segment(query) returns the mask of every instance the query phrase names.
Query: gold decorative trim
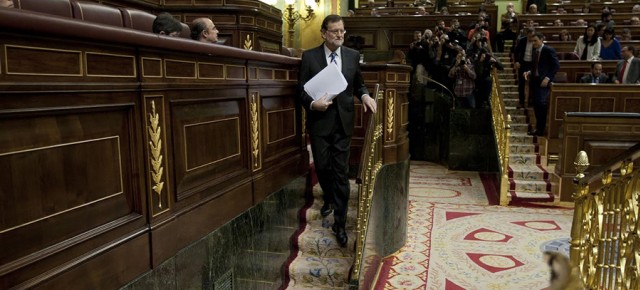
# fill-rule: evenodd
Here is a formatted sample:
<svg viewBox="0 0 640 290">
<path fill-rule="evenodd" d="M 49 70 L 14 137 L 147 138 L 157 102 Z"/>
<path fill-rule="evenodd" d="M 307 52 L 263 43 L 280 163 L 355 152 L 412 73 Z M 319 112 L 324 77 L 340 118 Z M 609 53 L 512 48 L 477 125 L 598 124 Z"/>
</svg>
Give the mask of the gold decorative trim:
<svg viewBox="0 0 640 290">
<path fill-rule="evenodd" d="M 247 34 L 244 43 L 244 49 L 247 50 L 253 50 L 252 42 L 251 38 L 249 34 Z"/>
<path fill-rule="evenodd" d="M 158 208 L 162 209 L 162 191 L 165 183 L 162 180 L 164 170 L 163 163 L 162 147 L 161 132 L 161 128 L 159 124 L 159 114 L 156 112 L 155 101 L 151 100 L 152 112 L 148 115 L 149 119 L 148 134 L 149 132 L 149 147 L 151 154 L 149 158 L 151 167 L 150 173 L 153 181 L 152 190 L 158 194 Z"/>
<path fill-rule="evenodd" d="M 136 77 L 137 75 L 136 62 L 136 56 L 107 53 L 89 52 L 85 52 L 84 54 L 85 56 L 83 60 L 84 62 L 85 75 L 87 76 L 96 77 L 114 77 L 112 78 L 121 77 Z M 119 57 L 132 59 L 132 70 L 133 74 L 131 75 L 107 75 L 93 74 L 89 74 L 88 69 L 88 60 L 87 55 L 102 55 Z"/>
<path fill-rule="evenodd" d="M 291 108 L 287 109 L 284 109 L 268 111 L 266 112 L 267 116 L 266 121 L 266 127 L 269 128 L 269 114 L 287 111 L 293 111 L 294 118 L 292 119 L 294 120 L 293 125 L 293 134 L 286 136 L 276 140 L 271 141 L 269 138 L 270 136 L 271 135 L 267 134 L 267 145 L 269 145 L 293 137 L 295 137 L 296 133 L 295 111 L 295 108 Z"/>
<path fill-rule="evenodd" d="M 395 90 L 388 89 L 387 91 L 386 106 L 387 111 L 386 112 L 386 123 L 387 141 L 391 141 L 395 140 L 394 131 L 394 123 L 395 103 Z"/>
<path fill-rule="evenodd" d="M 142 76 L 145 77 L 163 77 L 163 68 L 164 70 L 163 62 L 161 58 L 157 58 L 141 57 L 141 64 Z M 160 74 L 161 75 L 147 75 L 145 72 L 144 68 L 144 64 L 145 60 L 156 60 L 159 62 Z"/>
<path fill-rule="evenodd" d="M 259 115 L 260 97 L 258 92 L 252 92 L 250 98 L 250 122 L 251 144 L 251 155 L 253 160 L 252 165 L 253 171 L 259 170 L 261 167 L 260 137 L 260 124 Z"/>
<path fill-rule="evenodd" d="M 37 47 L 16 45 L 8 45 L 4 44 L 4 50 L 5 70 L 7 75 L 29 75 L 52 76 L 83 76 L 84 69 L 83 68 L 82 51 L 76 50 L 72 50 L 58 49 Z M 79 74 L 62 74 L 40 73 L 26 73 L 10 72 L 8 62 L 8 49 L 6 49 L 10 47 L 37 50 L 48 51 L 61 52 L 76 53 L 78 57 L 78 63 L 79 67 L 78 70 Z"/>
<path fill-rule="evenodd" d="M 191 171 L 207 166 L 211 165 L 230 158 L 241 155 L 241 151 L 240 147 L 241 142 L 240 137 L 240 122 L 239 117 L 230 117 L 232 118 L 217 119 L 217 120 L 188 124 L 183 126 L 183 134 L 184 138 L 183 142 L 184 146 L 185 166 L 185 171 L 187 172 Z M 236 149 L 237 153 L 215 160 L 195 167 L 189 168 L 186 162 L 188 159 L 187 141 L 186 136 L 186 131 L 187 127 L 190 127 L 200 125 L 215 123 L 224 121 L 228 121 L 231 120 L 235 120 L 236 122 L 237 143 L 238 145 Z"/>
</svg>

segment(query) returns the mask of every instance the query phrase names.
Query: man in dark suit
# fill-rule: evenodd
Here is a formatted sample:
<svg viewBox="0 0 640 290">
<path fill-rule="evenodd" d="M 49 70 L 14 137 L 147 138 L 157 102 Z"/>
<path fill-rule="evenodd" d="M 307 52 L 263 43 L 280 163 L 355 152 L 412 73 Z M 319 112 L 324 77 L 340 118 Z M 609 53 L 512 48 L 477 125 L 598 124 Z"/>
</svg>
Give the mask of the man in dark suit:
<svg viewBox="0 0 640 290">
<path fill-rule="evenodd" d="M 307 126 L 310 136 L 314 162 L 319 183 L 324 193 L 323 197 L 324 203 L 320 213 L 324 218 L 334 211 L 335 222 L 332 228 L 340 245 L 344 247 L 347 243 L 347 236 L 345 228 L 350 190 L 348 178 L 348 167 L 349 153 L 354 121 L 354 95 L 362 101 L 364 111 L 376 112 L 376 101 L 370 97 L 364 84 L 359 65 L 360 56 L 359 52 L 343 46 L 345 33 L 344 24 L 341 17 L 337 15 L 328 15 L 323 21 L 320 30 L 324 43 L 318 47 L 305 51 L 302 56 L 299 77 L 299 87 L 302 106 L 308 110 Z M 304 91 L 304 86 L 307 82 L 328 65 L 336 65 L 342 73 L 348 84 L 346 89 L 331 100 L 326 94 L 322 97 L 315 100 Z"/>
<path fill-rule="evenodd" d="M 579 81 L 579 83 L 586 83 L 590 84 L 606 83 L 610 82 L 608 76 L 604 73 L 602 73 L 602 64 L 597 62 L 592 62 L 591 67 L 591 73 L 582 77 Z"/>
<path fill-rule="evenodd" d="M 551 84 L 554 80 L 555 75 L 559 69 L 559 61 L 554 48 L 543 44 L 544 36 L 537 31 L 531 39 L 534 48 L 533 57 L 533 63 L 531 71 L 525 73 L 524 78 L 530 81 L 530 94 L 533 98 L 534 104 L 534 111 L 536 119 L 536 129 L 528 132 L 529 135 L 542 136 L 545 130 L 548 110 L 548 103 Z"/>
<path fill-rule="evenodd" d="M 635 51 L 635 47 L 628 45 L 622 47 L 621 54 L 623 59 L 617 64 L 615 73 L 612 78 L 613 82 L 617 84 L 636 84 L 640 83 L 640 59 L 634 57 Z"/>
<path fill-rule="evenodd" d="M 519 103 L 519 107 L 526 107 L 525 100 L 525 84 L 524 73 L 531 69 L 532 61 L 532 57 L 533 47 L 530 40 L 535 33 L 534 27 L 525 28 L 526 37 L 521 37 L 517 42 L 514 53 L 515 61 L 515 67 L 518 71 L 518 83 Z"/>
</svg>

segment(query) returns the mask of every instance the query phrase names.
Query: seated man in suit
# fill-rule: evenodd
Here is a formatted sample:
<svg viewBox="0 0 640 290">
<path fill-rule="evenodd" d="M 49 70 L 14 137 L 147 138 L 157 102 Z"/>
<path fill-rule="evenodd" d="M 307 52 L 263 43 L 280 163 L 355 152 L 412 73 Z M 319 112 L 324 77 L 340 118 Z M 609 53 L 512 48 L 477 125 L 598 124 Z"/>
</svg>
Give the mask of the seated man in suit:
<svg viewBox="0 0 640 290">
<path fill-rule="evenodd" d="M 617 64 L 615 73 L 612 78 L 613 82 L 617 84 L 636 84 L 640 83 L 640 59 L 634 57 L 635 49 L 633 46 L 627 45 L 622 47 L 621 54 L 623 59 Z"/>
<path fill-rule="evenodd" d="M 591 73 L 582 77 L 579 81 L 579 83 L 591 83 L 595 84 L 600 83 L 605 83 L 609 82 L 609 80 L 608 76 L 604 73 L 602 73 L 602 64 L 597 62 L 592 62 L 591 67 Z"/>
<path fill-rule="evenodd" d="M 0 7 L 13 8 L 14 8 L 14 5 L 13 0 L 0 0 Z"/>
<path fill-rule="evenodd" d="M 218 31 L 211 19 L 203 17 L 202 18 L 198 18 L 192 21 L 190 29 L 191 29 L 191 38 L 198 41 L 205 42 L 216 43 L 218 40 Z"/>
<path fill-rule="evenodd" d="M 177 20 L 169 13 L 164 12 L 159 14 L 156 18 L 153 23 L 152 28 L 153 33 L 157 34 L 164 35 L 171 37 L 179 37 L 182 30 L 181 23 Z"/>
</svg>

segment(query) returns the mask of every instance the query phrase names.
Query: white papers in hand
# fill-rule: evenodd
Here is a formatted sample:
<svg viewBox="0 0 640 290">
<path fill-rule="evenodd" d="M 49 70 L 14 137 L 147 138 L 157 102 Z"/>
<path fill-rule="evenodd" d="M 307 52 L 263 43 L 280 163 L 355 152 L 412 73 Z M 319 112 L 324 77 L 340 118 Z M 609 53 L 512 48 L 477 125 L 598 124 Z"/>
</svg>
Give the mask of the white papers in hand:
<svg viewBox="0 0 640 290">
<path fill-rule="evenodd" d="M 327 93 L 328 97 L 327 101 L 332 100 L 337 95 L 345 90 L 347 86 L 347 82 L 342 73 L 341 73 L 336 65 L 329 64 L 321 71 L 317 74 L 304 85 L 305 92 L 315 100 L 317 100 Z"/>
</svg>

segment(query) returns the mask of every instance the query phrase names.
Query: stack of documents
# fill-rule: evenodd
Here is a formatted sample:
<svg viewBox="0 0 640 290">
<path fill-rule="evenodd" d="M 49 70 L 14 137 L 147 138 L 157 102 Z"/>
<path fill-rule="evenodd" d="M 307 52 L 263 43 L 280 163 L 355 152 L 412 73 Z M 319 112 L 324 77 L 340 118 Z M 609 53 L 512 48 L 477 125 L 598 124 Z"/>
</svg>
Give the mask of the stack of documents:
<svg viewBox="0 0 640 290">
<path fill-rule="evenodd" d="M 337 95 L 345 90 L 347 86 L 347 82 L 343 75 L 339 70 L 337 66 L 329 64 L 304 85 L 305 92 L 315 100 L 317 100 L 326 94 L 328 95 L 327 101 L 332 100 Z"/>
</svg>

